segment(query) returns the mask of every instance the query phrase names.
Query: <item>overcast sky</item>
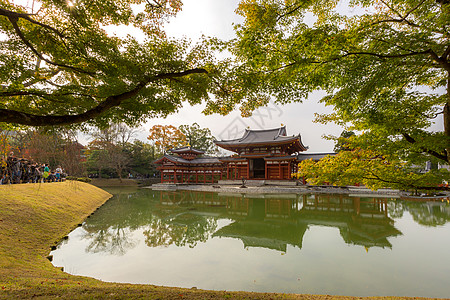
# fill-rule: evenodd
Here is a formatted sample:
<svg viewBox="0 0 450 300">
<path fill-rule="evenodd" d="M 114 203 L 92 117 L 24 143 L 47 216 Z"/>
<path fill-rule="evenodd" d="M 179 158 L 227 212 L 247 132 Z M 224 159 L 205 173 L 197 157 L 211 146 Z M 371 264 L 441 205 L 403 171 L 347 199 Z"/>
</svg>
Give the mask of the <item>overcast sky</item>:
<svg viewBox="0 0 450 300">
<path fill-rule="evenodd" d="M 190 106 L 187 102 L 180 111 L 165 118 L 155 118 L 148 121 L 143 127 L 143 131 L 137 135 L 139 139 L 146 140 L 149 128 L 157 124 L 178 126 L 184 124 L 192 125 L 195 121 L 202 127 L 207 127 L 217 139 L 229 139 L 241 136 L 245 128 L 258 129 L 278 127 L 282 124 L 286 125 L 288 135 L 294 135 L 301 134 L 304 145 L 309 146 L 308 152 L 332 152 L 335 143 L 321 138 L 324 134 L 340 135 L 343 129 L 335 125 L 325 125 L 313 123 L 315 113 L 331 112 L 331 109 L 317 102 L 323 94 L 319 92 L 314 94 L 305 103 L 294 103 L 286 105 L 277 105 L 273 103 L 254 112 L 253 116 L 249 118 L 241 118 L 238 110 L 226 116 L 222 116 L 217 114 L 206 116 L 201 113 L 205 105 Z M 239 0 L 184 0 L 183 11 L 166 26 L 168 36 L 176 37 L 188 37 L 195 41 L 199 39 L 202 35 L 218 37 L 222 39 L 229 39 L 235 37 L 233 26 L 243 20 L 234 13 Z"/>
</svg>

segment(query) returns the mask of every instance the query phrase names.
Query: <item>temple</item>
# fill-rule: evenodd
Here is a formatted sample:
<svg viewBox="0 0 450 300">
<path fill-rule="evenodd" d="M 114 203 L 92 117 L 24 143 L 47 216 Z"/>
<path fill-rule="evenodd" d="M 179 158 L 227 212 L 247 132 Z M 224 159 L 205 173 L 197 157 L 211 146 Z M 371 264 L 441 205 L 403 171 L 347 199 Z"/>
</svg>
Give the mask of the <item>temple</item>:
<svg viewBox="0 0 450 300">
<path fill-rule="evenodd" d="M 302 142 L 300 135 L 294 136 L 287 136 L 286 127 L 283 126 L 279 128 L 263 130 L 254 130 L 246 129 L 243 136 L 239 139 L 216 141 L 217 146 L 236 153 L 229 157 L 219 158 L 226 166 L 226 171 L 227 179 L 257 179 L 286 180 L 291 179 L 291 174 L 297 171 L 298 160 L 297 159 L 297 154 L 308 149 Z"/>
<path fill-rule="evenodd" d="M 189 146 L 179 148 L 170 150 L 170 154 L 166 154 L 154 162 L 160 172 L 161 179 L 161 183 L 167 182 L 174 183 L 214 183 L 221 179 L 224 179 L 225 173 L 224 165 L 217 157 L 203 157 L 204 151 L 193 148 Z"/>
<path fill-rule="evenodd" d="M 230 140 L 214 141 L 218 146 L 235 154 L 225 157 L 214 157 L 204 156 L 204 151 L 187 146 L 171 150 L 155 162 L 161 175 L 161 183 L 214 183 L 224 179 L 235 180 L 258 180 L 288 180 L 292 178 L 291 174 L 296 172 L 300 161 L 307 159 L 319 160 L 329 153 L 311 154 L 300 153 L 309 149 L 302 142 L 300 134 L 291 136 L 287 136 L 286 125 L 275 129 L 254 130 L 246 129 L 242 137 Z"/>
</svg>

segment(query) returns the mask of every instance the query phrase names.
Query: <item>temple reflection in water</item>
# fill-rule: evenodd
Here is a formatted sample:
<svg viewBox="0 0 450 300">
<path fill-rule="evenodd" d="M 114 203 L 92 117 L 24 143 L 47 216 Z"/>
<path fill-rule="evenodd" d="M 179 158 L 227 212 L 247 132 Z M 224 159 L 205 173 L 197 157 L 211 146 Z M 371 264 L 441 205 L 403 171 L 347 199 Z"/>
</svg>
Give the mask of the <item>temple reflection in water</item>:
<svg viewBox="0 0 450 300">
<path fill-rule="evenodd" d="M 199 193 L 193 192 L 183 193 L 181 198 L 179 192 L 160 193 L 160 202 L 161 208 L 165 209 L 165 219 L 171 219 L 172 224 L 187 228 L 192 225 L 191 220 L 197 216 L 231 219 L 231 223 L 212 233 L 212 237 L 222 237 L 240 239 L 245 247 L 262 247 L 287 252 L 287 244 L 301 249 L 303 238 L 309 226 L 324 226 L 338 228 L 342 237 L 346 243 L 363 246 L 367 249 L 371 247 L 392 248 L 388 238 L 397 236 L 402 233 L 394 227 L 394 221 L 388 215 L 387 207 L 388 199 L 384 198 L 351 197 L 347 195 L 323 195 L 319 194 L 291 195 L 264 195 L 213 193 Z M 186 211 L 180 212 L 179 207 L 190 207 Z M 171 207 L 175 213 L 170 216 Z M 155 230 L 148 234 L 158 234 Z"/>
</svg>

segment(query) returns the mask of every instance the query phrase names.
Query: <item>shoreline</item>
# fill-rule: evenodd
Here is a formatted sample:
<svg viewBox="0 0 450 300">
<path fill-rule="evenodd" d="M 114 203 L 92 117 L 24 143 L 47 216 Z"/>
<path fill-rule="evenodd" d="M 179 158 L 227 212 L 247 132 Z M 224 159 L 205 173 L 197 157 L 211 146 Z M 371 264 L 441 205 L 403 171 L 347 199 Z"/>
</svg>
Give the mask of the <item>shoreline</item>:
<svg viewBox="0 0 450 300">
<path fill-rule="evenodd" d="M 320 193 L 359 193 L 385 195 L 400 195 L 400 191 L 392 189 L 381 189 L 374 191 L 364 187 L 356 186 L 348 186 L 344 187 L 332 186 L 289 185 L 266 184 L 258 185 L 254 185 L 247 183 L 244 188 L 241 184 L 234 184 L 236 183 L 226 184 L 221 183 L 215 184 L 192 184 L 176 183 L 178 184 L 170 183 L 159 183 L 144 187 L 155 190 L 166 190 L 168 191 L 179 190 L 213 192 L 232 192 L 245 194 L 250 193 L 272 194 L 275 193 L 289 194 Z"/>
<path fill-rule="evenodd" d="M 438 200 L 450 197 L 450 193 L 446 193 L 438 196 L 416 196 L 408 194 L 399 190 L 391 189 L 379 189 L 375 191 L 362 186 L 348 186 L 344 187 L 330 186 L 309 186 L 305 185 L 297 186 L 266 185 L 256 186 L 247 186 L 243 189 L 241 185 L 231 184 L 186 184 L 160 183 L 144 187 L 149 189 L 165 191 L 187 191 L 210 192 L 224 193 L 247 194 L 307 194 L 311 193 L 320 194 L 349 194 L 361 196 L 374 197 L 408 198 L 412 198 L 420 200 Z"/>
</svg>

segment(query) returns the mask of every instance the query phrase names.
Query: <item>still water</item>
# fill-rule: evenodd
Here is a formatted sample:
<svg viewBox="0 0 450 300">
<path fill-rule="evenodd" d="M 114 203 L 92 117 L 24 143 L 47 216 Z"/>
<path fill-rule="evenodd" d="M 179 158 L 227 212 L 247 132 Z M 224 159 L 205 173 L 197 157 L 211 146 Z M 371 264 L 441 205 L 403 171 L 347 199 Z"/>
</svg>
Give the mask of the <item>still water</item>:
<svg viewBox="0 0 450 300">
<path fill-rule="evenodd" d="M 450 205 L 446 202 L 414 202 L 385 198 L 359 197 L 348 195 L 249 195 L 193 192 L 174 192 L 120 189 L 110 191 L 115 195 L 80 227 L 73 231 L 65 241 L 52 253 L 54 266 L 63 266 L 68 273 L 93 277 L 106 281 L 151 284 L 203 289 L 366 296 L 407 296 L 450 297 Z"/>
</svg>

